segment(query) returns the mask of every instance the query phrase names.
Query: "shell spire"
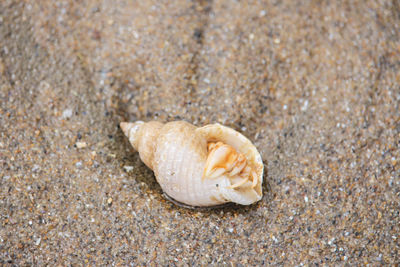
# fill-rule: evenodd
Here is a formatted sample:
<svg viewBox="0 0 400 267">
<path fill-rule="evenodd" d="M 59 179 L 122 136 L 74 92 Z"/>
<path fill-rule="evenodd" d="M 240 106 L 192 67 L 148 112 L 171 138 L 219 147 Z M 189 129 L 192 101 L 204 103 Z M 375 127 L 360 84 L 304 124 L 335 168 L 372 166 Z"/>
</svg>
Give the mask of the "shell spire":
<svg viewBox="0 0 400 267">
<path fill-rule="evenodd" d="M 137 121 L 133 123 L 125 122 L 121 122 L 120 126 L 123 132 L 129 139 L 129 141 L 135 150 L 138 151 L 141 159 L 149 168 L 153 169 L 153 164 L 152 164 L 154 152 L 155 143 L 163 124 L 159 122 L 155 121 L 148 122 L 146 123 L 142 121 Z"/>
<path fill-rule="evenodd" d="M 253 144 L 242 134 L 228 127 L 218 124 L 214 124 L 198 127 L 183 121 L 170 122 L 165 124 L 154 121 L 146 122 L 138 121 L 133 123 L 123 122 L 119 125 L 132 145 L 139 153 L 140 157 L 145 164 L 154 171 L 155 177 L 163 190 L 172 200 L 191 206 L 214 206 L 230 202 L 246 205 L 259 201 L 262 197 L 263 162 L 259 153 Z"/>
</svg>

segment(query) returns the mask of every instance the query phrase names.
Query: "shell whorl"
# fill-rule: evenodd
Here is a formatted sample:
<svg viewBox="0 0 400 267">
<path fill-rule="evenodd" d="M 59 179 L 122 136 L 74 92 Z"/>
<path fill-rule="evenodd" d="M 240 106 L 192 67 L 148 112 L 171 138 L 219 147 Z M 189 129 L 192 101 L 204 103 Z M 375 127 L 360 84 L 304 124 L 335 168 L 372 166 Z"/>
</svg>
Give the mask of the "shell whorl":
<svg viewBox="0 0 400 267">
<path fill-rule="evenodd" d="M 156 121 L 145 122 L 141 121 L 137 121 L 133 123 L 123 122 L 120 123 L 120 126 L 125 135 L 129 138 L 129 141 L 132 145 L 136 151 L 138 151 L 141 159 L 149 168 L 153 170 L 153 166 L 154 152 L 158 136 L 164 124 Z"/>
</svg>

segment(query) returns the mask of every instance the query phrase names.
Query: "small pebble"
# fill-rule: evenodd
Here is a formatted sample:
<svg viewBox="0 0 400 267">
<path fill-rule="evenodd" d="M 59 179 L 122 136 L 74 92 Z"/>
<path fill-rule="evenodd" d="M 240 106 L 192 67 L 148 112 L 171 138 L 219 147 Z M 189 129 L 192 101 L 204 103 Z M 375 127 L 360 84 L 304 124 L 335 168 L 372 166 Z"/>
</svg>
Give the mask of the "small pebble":
<svg viewBox="0 0 400 267">
<path fill-rule="evenodd" d="M 62 114 L 62 118 L 67 119 L 71 118 L 73 114 L 73 110 L 71 109 L 67 109 L 65 110 L 64 110 Z"/>
<path fill-rule="evenodd" d="M 82 162 L 80 161 L 75 164 L 75 165 L 77 168 L 81 168 L 82 166 Z"/>
</svg>

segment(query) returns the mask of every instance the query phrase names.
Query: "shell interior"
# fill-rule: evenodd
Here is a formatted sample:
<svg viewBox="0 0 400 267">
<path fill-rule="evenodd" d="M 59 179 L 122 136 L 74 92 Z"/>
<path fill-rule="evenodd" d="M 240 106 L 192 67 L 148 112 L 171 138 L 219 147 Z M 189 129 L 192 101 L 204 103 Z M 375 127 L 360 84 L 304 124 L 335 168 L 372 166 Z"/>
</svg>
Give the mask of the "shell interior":
<svg viewBox="0 0 400 267">
<path fill-rule="evenodd" d="M 205 173 L 210 173 L 211 166 L 217 166 L 211 175 L 215 180 L 217 175 L 219 183 L 218 186 L 220 189 L 219 191 L 223 198 L 236 203 L 247 205 L 252 203 L 262 198 L 262 193 L 263 163 L 260 155 L 254 145 L 244 136 L 238 132 L 230 128 L 217 124 L 212 124 L 197 129 L 197 131 L 204 135 L 208 143 L 208 147 L 212 149 L 209 152 L 209 156 L 216 157 L 216 151 L 212 155 L 212 151 L 220 143 L 219 147 L 224 147 L 217 159 L 207 159 L 209 165 L 205 165 Z M 242 164 L 241 154 L 245 159 L 245 166 L 240 165 Z M 222 159 L 220 163 L 218 159 Z M 233 150 L 229 148 L 231 146 Z"/>
</svg>

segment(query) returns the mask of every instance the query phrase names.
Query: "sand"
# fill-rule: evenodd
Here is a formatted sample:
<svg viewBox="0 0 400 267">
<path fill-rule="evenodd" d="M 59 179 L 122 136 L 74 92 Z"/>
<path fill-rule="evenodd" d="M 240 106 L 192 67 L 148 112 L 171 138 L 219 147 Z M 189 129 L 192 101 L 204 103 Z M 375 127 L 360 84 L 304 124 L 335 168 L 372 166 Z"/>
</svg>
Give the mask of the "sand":
<svg viewBox="0 0 400 267">
<path fill-rule="evenodd" d="M 0 266 L 105 266 L 159 266 L 226 265 L 243 266 L 278 265 L 295 266 L 316 265 L 321 266 L 394 265 L 400 261 L 400 5 L 397 1 L 194 1 L 172 0 L 165 4 L 155 1 L 22 1 L 0 1 Z M 185 120 L 199 126 L 219 122 L 240 131 L 255 143 L 265 162 L 264 198 L 252 206 L 231 206 L 219 209 L 193 210 L 178 207 L 164 198 L 152 172 L 139 159 L 118 127 L 120 121 Z"/>
</svg>

